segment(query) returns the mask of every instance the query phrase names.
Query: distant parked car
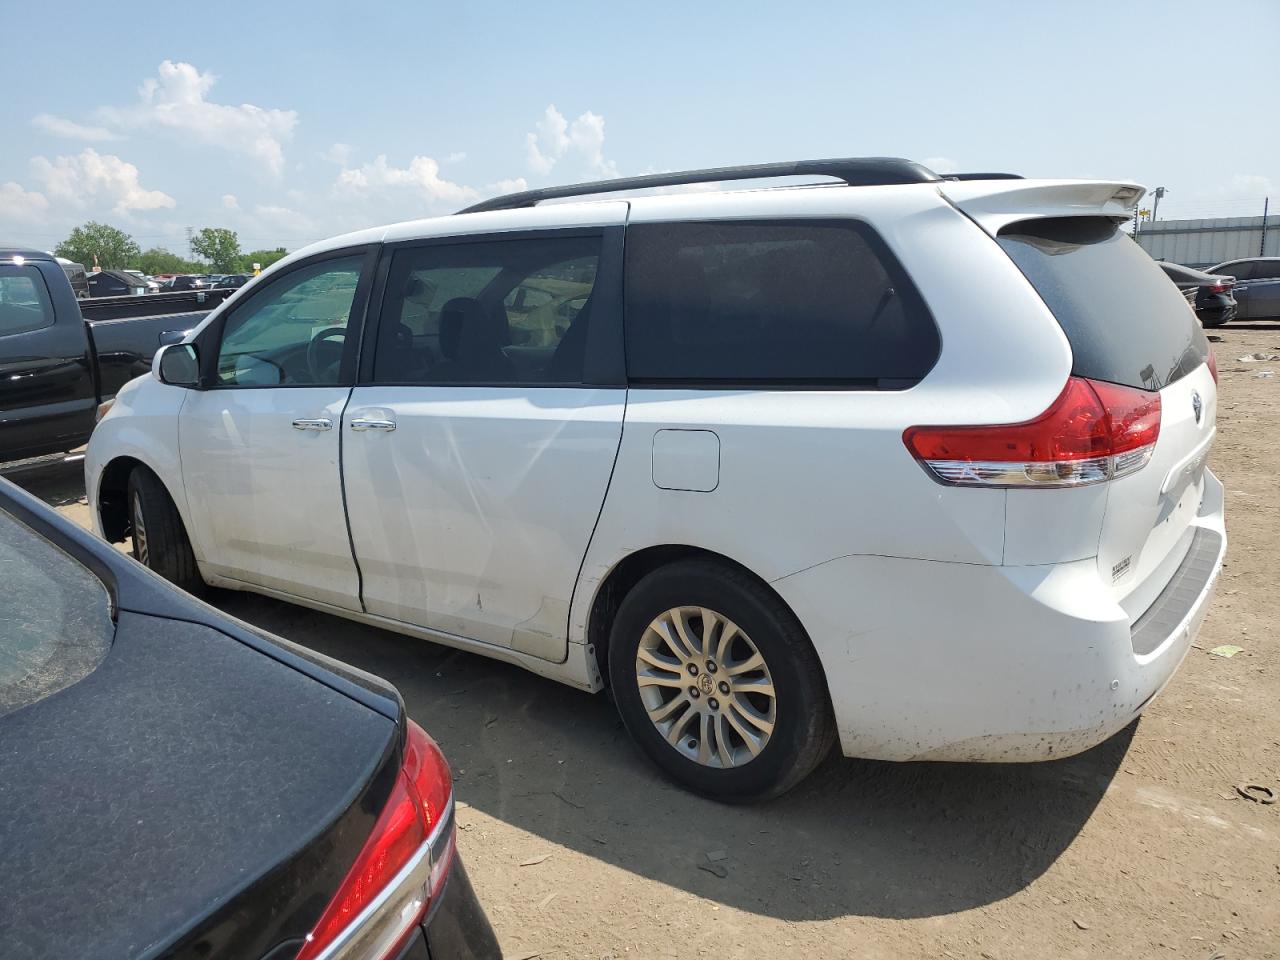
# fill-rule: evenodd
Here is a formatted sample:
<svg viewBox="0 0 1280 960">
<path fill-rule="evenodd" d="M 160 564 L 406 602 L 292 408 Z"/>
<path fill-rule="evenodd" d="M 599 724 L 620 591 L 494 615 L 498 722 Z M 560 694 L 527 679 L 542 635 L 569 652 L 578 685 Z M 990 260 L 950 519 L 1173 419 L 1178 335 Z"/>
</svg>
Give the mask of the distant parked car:
<svg viewBox="0 0 1280 960">
<path fill-rule="evenodd" d="M 1203 326 L 1214 327 L 1223 325 L 1235 317 L 1237 305 L 1233 295 L 1234 278 L 1228 276 L 1214 275 L 1180 265 L 1161 261 L 1157 264 L 1175 284 L 1193 307 Z"/>
<path fill-rule="evenodd" d="M 1230 275 L 1236 279 L 1234 293 L 1237 303 L 1236 319 L 1269 319 L 1280 318 L 1280 257 L 1256 257 L 1228 261 L 1209 268 L 1209 273 Z"/>
<path fill-rule="evenodd" d="M 145 284 L 148 293 L 158 292 L 160 285 L 157 281 L 138 270 L 127 269 L 129 270 L 121 271 L 141 281 Z"/>
<path fill-rule="evenodd" d="M 203 278 L 189 275 L 179 275 L 167 279 L 162 285 L 162 290 L 167 291 L 192 290 L 207 289 L 209 285 Z"/>
<path fill-rule="evenodd" d="M 62 257 L 54 258 L 64 272 L 70 284 L 77 299 L 86 299 L 90 296 L 87 278 L 87 271 L 83 265 Z"/>
<path fill-rule="evenodd" d="M 88 274 L 87 279 L 90 297 L 99 297 L 141 295 L 149 292 L 146 281 L 137 276 L 121 270 L 104 269 Z"/>
<path fill-rule="evenodd" d="M 457 854 L 452 780 L 437 743 L 407 717 L 398 691 L 383 681 L 228 618 L 184 594 L 8 482 L 0 482 L 0 781 L 0 904 L 0 956 L 8 958 L 104 957 L 335 958 L 498 958 L 498 945 Z M 156 528 L 138 532 L 140 553 L 173 531 Z M 154 496 L 160 482 L 153 477 L 133 490 L 143 500 Z"/>
<path fill-rule="evenodd" d="M 223 277 L 214 284 L 214 287 L 220 289 L 237 289 L 245 285 L 252 277 L 245 274 L 231 274 Z"/>
</svg>

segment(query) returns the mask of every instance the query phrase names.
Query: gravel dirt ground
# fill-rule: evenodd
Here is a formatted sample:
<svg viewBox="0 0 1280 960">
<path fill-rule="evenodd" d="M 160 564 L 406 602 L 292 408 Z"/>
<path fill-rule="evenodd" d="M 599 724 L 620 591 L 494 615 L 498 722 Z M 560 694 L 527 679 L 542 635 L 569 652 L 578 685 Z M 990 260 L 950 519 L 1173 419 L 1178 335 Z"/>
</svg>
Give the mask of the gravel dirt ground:
<svg viewBox="0 0 1280 960">
<path fill-rule="evenodd" d="M 441 742 L 456 771 L 461 851 L 509 958 L 751 957 L 1120 957 L 1259 958 L 1280 956 L 1280 807 L 1240 798 L 1237 785 L 1253 783 L 1280 792 L 1280 639 L 1280 362 L 1238 362 L 1250 353 L 1280 354 L 1280 324 L 1244 324 L 1214 331 L 1221 386 L 1213 467 L 1227 488 L 1230 547 L 1218 594 L 1200 637 L 1170 686 L 1137 724 L 1077 758 L 1030 765 L 885 764 L 833 758 L 794 792 L 766 805 L 742 808 L 702 801 L 665 783 L 632 747 L 606 697 L 586 695 L 495 662 L 258 597 L 217 592 L 209 599 L 237 616 L 386 677 L 398 685 L 414 717 Z M 76 470 L 26 475 L 21 481 L 80 522 L 88 521 Z M 1209 652 L 1227 643 L 1244 649 L 1229 659 Z"/>
</svg>

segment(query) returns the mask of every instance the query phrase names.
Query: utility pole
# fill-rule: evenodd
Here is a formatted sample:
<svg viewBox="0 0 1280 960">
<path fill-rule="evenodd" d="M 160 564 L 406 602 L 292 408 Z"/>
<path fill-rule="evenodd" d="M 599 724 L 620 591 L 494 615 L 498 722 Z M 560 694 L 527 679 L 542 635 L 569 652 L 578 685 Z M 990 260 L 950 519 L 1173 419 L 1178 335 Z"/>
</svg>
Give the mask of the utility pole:
<svg viewBox="0 0 1280 960">
<path fill-rule="evenodd" d="M 1265 245 L 1267 233 L 1268 219 L 1269 197 L 1264 197 L 1264 210 L 1263 214 L 1259 252 L 1259 256 L 1265 256 Z"/>
</svg>

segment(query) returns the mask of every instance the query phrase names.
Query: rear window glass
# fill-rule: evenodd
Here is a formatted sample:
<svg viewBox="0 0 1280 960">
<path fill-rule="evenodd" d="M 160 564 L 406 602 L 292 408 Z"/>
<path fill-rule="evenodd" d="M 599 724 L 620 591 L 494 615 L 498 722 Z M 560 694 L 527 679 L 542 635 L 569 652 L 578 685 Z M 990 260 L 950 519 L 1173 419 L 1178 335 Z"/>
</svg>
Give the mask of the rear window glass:
<svg viewBox="0 0 1280 960">
<path fill-rule="evenodd" d="M 913 286 L 871 228 L 857 222 L 721 222 L 646 223 L 628 226 L 626 241 L 626 344 L 629 376 L 635 381 L 746 384 L 840 385 L 887 388 L 911 386 L 926 374 L 938 357 L 939 341 L 935 324 Z"/>
<path fill-rule="evenodd" d="M 1109 219 L 1089 218 L 1055 218 L 1020 222 L 1000 231 L 999 243 L 1039 293 L 1062 326 L 1074 354 L 1074 375 L 1156 391 L 1194 370 L 1207 359 L 1208 343 L 1187 301 L 1150 257 Z"/>
<path fill-rule="evenodd" d="M 54 320 L 53 313 L 46 285 L 35 266 L 0 265 L 0 337 L 39 329 L 53 325 Z"/>
<path fill-rule="evenodd" d="M 84 566 L 7 513 L 0 510 L 0 622 L 0 718 L 70 686 L 90 674 L 105 657 L 113 635 L 110 604 L 104 584 Z"/>
</svg>

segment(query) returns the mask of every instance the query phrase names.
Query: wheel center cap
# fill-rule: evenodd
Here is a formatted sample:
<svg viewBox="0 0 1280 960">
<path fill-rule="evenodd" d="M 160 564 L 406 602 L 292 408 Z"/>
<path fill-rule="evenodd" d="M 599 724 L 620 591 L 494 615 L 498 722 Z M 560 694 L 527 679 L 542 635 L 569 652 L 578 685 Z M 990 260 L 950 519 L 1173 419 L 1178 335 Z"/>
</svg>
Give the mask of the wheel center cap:
<svg viewBox="0 0 1280 960">
<path fill-rule="evenodd" d="M 698 684 L 700 689 L 703 694 L 712 694 L 714 687 L 714 682 L 709 674 L 703 672 L 698 679 Z"/>
</svg>

